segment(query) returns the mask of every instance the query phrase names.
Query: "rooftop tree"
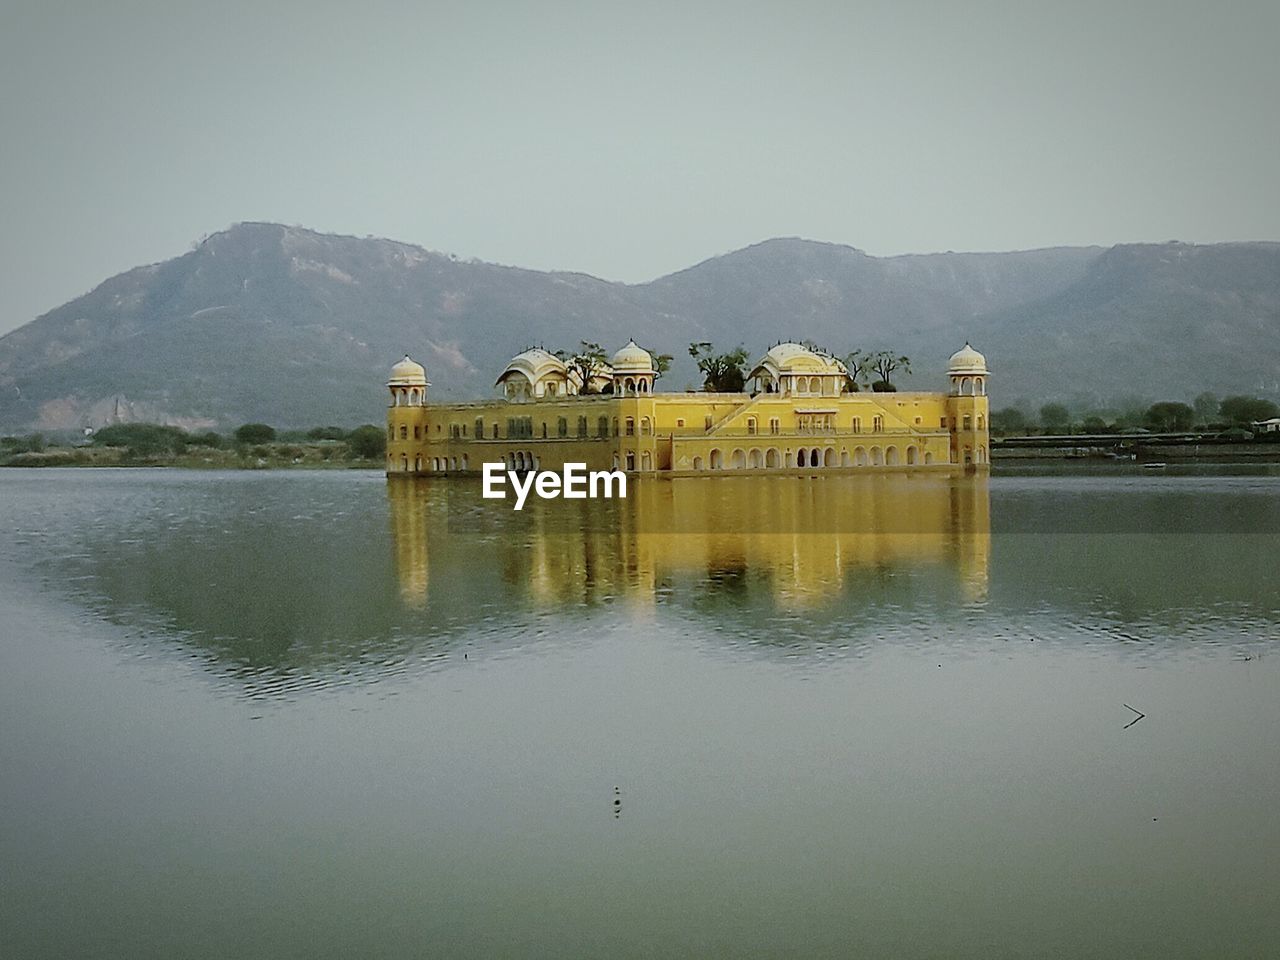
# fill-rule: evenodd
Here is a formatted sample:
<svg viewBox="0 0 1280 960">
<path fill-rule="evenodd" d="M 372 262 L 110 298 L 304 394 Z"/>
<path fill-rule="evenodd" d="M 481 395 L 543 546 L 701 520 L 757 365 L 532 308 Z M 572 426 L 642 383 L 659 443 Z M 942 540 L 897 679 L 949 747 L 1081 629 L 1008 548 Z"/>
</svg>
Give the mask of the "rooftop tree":
<svg viewBox="0 0 1280 960">
<path fill-rule="evenodd" d="M 891 392 L 897 390 L 892 381 L 892 374 L 899 369 L 909 375 L 911 371 L 909 358 L 904 355 L 896 355 L 889 351 L 880 351 L 870 356 L 869 368 L 876 374 L 877 380 L 872 383 L 872 391 L 883 392 Z"/>
<path fill-rule="evenodd" d="M 592 377 L 597 375 L 603 367 L 607 365 L 607 355 L 604 349 L 598 342 L 580 341 L 579 349 L 575 351 L 558 350 L 554 354 L 565 363 L 570 373 L 576 373 L 580 382 L 579 393 L 586 394 L 591 392 L 590 382 Z"/>
<path fill-rule="evenodd" d="M 744 389 L 746 376 L 744 368 L 749 356 L 745 348 L 740 346 L 726 353 L 716 353 L 710 342 L 694 342 L 689 345 L 689 353 L 704 376 L 704 390 L 711 392 L 737 393 Z"/>
</svg>

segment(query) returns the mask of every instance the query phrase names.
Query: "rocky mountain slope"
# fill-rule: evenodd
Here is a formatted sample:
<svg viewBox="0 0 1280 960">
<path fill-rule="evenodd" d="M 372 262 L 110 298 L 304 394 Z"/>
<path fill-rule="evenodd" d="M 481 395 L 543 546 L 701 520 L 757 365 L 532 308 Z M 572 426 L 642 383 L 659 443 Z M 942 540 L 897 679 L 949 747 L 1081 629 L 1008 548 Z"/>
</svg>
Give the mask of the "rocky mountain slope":
<svg viewBox="0 0 1280 960">
<path fill-rule="evenodd" d="M 571 347 L 584 338 L 615 348 L 629 337 L 678 359 L 662 386 L 678 390 L 698 380 L 684 350 L 692 339 L 761 352 L 779 338 L 809 338 L 834 350 L 894 348 L 912 356 L 915 373 L 900 385 L 928 390 L 940 386 L 946 357 L 969 338 L 989 356 L 995 398 L 1110 400 L 1121 397 L 1186 398 L 1202 390 L 1276 392 L 1280 387 L 1280 244 L 1153 245 L 875 258 L 849 247 L 794 239 L 769 240 L 644 284 L 628 285 L 571 273 L 547 273 L 454 258 L 390 240 L 333 236 L 274 224 L 246 223 L 215 234 L 181 257 L 126 272 L 0 339 L 0 429 L 9 430 L 93 427 L 113 419 L 155 420 L 193 426 L 225 426 L 258 419 L 283 426 L 379 421 L 383 412 L 385 370 L 406 351 L 427 365 L 436 397 L 485 397 L 506 359 L 525 346 Z"/>
</svg>

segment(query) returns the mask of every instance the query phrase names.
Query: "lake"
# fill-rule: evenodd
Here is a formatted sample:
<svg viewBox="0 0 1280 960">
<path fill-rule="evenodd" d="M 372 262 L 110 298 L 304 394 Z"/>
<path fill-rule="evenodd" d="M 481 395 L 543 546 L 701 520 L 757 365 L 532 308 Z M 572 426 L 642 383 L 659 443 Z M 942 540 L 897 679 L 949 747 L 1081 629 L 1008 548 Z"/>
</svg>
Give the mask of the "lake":
<svg viewBox="0 0 1280 960">
<path fill-rule="evenodd" d="M 0 470 L 0 956 L 19 958 L 543 957 L 1254 958 L 1280 951 L 1280 589 L 1280 470 L 1109 468 L 1010 472 L 986 478 L 879 476 L 697 478 L 633 483 L 626 501 L 531 501 L 522 512 L 479 497 L 479 480 L 391 481 L 364 471 Z"/>
</svg>

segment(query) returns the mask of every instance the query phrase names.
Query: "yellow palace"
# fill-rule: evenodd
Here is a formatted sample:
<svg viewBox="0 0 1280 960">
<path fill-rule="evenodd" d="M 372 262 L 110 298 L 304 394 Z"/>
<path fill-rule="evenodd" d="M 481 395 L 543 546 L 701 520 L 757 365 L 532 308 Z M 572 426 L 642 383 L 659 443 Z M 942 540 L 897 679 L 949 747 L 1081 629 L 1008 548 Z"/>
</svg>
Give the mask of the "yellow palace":
<svg viewBox="0 0 1280 960">
<path fill-rule="evenodd" d="M 407 356 L 392 368 L 389 382 L 387 473 L 438 475 L 479 472 L 485 462 L 504 462 L 510 470 L 559 469 L 567 462 L 582 463 L 590 470 L 620 469 L 632 473 L 677 476 L 725 472 L 812 473 L 820 471 L 986 469 L 989 462 L 987 371 L 985 357 L 967 344 L 949 359 L 947 392 L 874 392 L 853 390 L 843 362 L 791 341 L 770 348 L 748 374 L 751 390 L 745 393 L 656 393 L 653 357 L 632 340 L 594 371 L 585 387 L 579 374 L 545 349 L 529 349 L 514 357 L 495 382 L 501 396 L 487 401 L 444 404 L 428 403 L 426 370 Z"/>
</svg>

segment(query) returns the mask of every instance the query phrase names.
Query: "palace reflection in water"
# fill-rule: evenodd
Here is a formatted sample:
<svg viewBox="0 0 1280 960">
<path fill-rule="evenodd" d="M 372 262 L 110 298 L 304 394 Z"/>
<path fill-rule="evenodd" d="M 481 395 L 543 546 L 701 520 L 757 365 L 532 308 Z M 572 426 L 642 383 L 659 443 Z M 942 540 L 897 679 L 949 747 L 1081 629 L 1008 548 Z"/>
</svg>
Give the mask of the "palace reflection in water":
<svg viewBox="0 0 1280 960">
<path fill-rule="evenodd" d="M 1028 639 L 1121 644 L 1134 651 L 1171 656 L 1196 644 L 1245 643 L 1272 632 L 1280 613 L 1272 578 L 1276 557 L 1275 482 L 1265 477 L 1092 479 L 931 476 L 757 476 L 634 480 L 626 500 L 531 501 L 517 514 L 507 501 L 482 501 L 478 482 L 337 472 L 201 474 L 80 472 L 14 476 L 0 514 L 8 517 L 26 568 L 89 615 L 121 623 L 138 651 L 186 650 L 259 688 L 274 674 L 324 684 L 381 677 L 425 663 L 447 664 L 452 653 L 530 648 L 556 638 L 600 636 L 635 623 L 643 634 L 701 632 L 719 648 L 755 656 L 860 654 L 881 643 L 906 646 L 965 636 L 981 642 Z"/>
<path fill-rule="evenodd" d="M 400 596 L 411 609 L 426 609 L 432 601 L 430 573 L 433 552 L 450 540 L 467 538 L 484 544 L 508 588 L 539 604 L 574 604 L 621 598 L 638 607 L 653 603 L 677 582 L 700 581 L 710 590 L 739 588 L 742 601 L 763 591 L 773 603 L 785 609 L 821 605 L 840 595 L 854 578 L 875 571 L 935 566 L 957 584 L 963 601 L 984 601 L 988 588 L 990 549 L 989 493 L 985 475 L 960 479 L 879 476 L 826 478 L 760 477 L 632 481 L 625 501 L 530 501 L 520 514 L 511 510 L 508 501 L 480 501 L 476 485 L 392 477 L 387 487 Z"/>
</svg>

